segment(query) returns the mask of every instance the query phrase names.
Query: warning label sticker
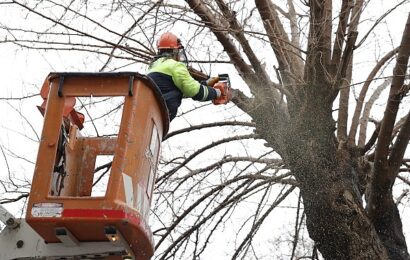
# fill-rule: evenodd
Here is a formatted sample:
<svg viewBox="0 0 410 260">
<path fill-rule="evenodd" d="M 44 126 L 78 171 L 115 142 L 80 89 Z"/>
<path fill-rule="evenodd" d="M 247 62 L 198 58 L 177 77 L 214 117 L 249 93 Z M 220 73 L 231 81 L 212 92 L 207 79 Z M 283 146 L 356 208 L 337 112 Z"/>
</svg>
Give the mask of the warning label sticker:
<svg viewBox="0 0 410 260">
<path fill-rule="evenodd" d="M 61 203 L 35 203 L 32 208 L 31 213 L 32 217 L 61 217 L 62 215 L 63 208 L 63 204 Z"/>
</svg>

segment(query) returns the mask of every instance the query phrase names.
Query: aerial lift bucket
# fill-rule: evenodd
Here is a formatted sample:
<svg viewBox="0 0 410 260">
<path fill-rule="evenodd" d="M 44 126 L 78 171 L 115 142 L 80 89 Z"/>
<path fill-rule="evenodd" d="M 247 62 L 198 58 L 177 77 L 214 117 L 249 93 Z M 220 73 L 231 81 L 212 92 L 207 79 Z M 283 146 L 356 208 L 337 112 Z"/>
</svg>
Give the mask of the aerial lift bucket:
<svg viewBox="0 0 410 260">
<path fill-rule="evenodd" d="M 118 73 L 52 73 L 47 77 L 41 92 L 44 102 L 40 109 L 44 115 L 44 122 L 27 210 L 26 221 L 47 243 L 61 243 L 73 246 L 82 242 L 103 242 L 122 243 L 126 245 L 126 253 L 137 259 L 150 259 L 154 252 L 154 246 L 151 232 L 148 223 L 148 217 L 161 141 L 168 131 L 169 121 L 166 105 L 158 88 L 148 77 L 134 72 L 122 72 Z M 81 135 L 79 129 L 83 128 L 84 116 L 73 109 L 75 97 L 123 97 L 124 101 L 119 131 L 116 137 L 86 137 Z M 105 195 L 97 197 L 91 195 L 96 157 L 100 155 L 113 155 L 112 164 Z"/>
</svg>

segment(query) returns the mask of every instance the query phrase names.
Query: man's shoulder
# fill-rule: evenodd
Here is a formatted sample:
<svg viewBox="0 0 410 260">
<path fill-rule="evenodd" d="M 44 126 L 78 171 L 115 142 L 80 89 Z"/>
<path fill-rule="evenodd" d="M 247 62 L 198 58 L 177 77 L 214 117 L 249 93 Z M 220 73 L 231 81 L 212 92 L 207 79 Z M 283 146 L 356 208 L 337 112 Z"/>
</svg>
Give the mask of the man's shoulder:
<svg viewBox="0 0 410 260">
<path fill-rule="evenodd" d="M 179 61 L 175 60 L 171 58 L 168 58 L 163 61 L 163 62 L 168 64 L 172 66 L 176 66 L 181 67 L 181 66 L 186 67 L 185 64 Z"/>
<path fill-rule="evenodd" d="M 180 76 L 184 74 L 188 73 L 187 66 L 183 63 L 170 58 L 160 58 L 153 63 L 148 70 L 148 73 L 154 72 L 158 72 L 166 74 L 172 76 L 178 75 Z"/>
</svg>

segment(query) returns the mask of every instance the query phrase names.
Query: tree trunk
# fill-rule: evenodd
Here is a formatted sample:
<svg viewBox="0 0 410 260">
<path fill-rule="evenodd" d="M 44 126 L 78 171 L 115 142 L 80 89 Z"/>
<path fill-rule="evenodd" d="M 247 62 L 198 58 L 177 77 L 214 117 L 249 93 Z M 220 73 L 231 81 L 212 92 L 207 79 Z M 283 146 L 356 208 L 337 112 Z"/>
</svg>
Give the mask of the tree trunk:
<svg viewBox="0 0 410 260">
<path fill-rule="evenodd" d="M 312 184 L 307 188 L 302 188 L 302 195 L 304 200 L 305 210 L 307 217 L 307 225 L 311 238 L 315 241 L 318 248 L 322 254 L 326 259 L 388 259 L 387 254 L 375 230 L 366 215 L 351 186 L 346 178 L 333 178 L 328 176 L 336 176 L 343 173 L 322 171 L 315 173 L 320 180 L 316 185 Z"/>
<path fill-rule="evenodd" d="M 303 175 L 305 180 L 301 182 L 301 190 L 307 217 L 307 227 L 310 235 L 325 259 L 388 259 L 387 253 L 372 224 L 366 215 L 361 203 L 356 186 L 357 182 L 352 167 L 345 167 L 343 161 L 333 169 L 305 165 L 305 169 L 295 169 L 295 175 L 299 176 Z M 322 164 L 328 163 L 323 160 Z M 316 158 L 318 162 L 321 158 Z"/>
<path fill-rule="evenodd" d="M 345 146 L 337 144 L 335 133 L 335 123 L 331 115 L 332 111 L 329 104 L 320 99 L 311 100 L 299 108 L 299 115 L 293 114 L 287 127 L 281 129 L 281 137 L 285 137 L 287 145 L 281 153 L 294 174 L 299 184 L 304 203 L 309 234 L 322 254 L 327 259 L 388 259 L 387 253 L 372 224 L 367 216 L 363 207 L 359 190 L 359 181 L 353 166 L 353 159 Z"/>
</svg>

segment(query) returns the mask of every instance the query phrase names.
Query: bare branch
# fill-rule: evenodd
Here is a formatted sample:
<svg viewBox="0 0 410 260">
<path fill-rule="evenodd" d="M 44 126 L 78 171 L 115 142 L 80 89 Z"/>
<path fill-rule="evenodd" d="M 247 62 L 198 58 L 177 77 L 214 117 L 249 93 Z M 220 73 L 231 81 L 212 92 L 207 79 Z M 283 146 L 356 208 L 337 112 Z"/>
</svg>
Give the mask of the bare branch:
<svg viewBox="0 0 410 260">
<path fill-rule="evenodd" d="M 234 256 L 233 254 L 232 259 L 237 259 L 238 256 L 242 249 L 245 245 L 247 243 L 252 239 L 259 229 L 261 225 L 262 225 L 266 218 L 283 200 L 287 198 L 287 197 L 295 188 L 296 187 L 291 187 L 271 205 L 261 217 L 252 225 L 251 229 L 247 235 L 243 240 L 242 242 L 236 250 Z"/>
<path fill-rule="evenodd" d="M 220 30 L 219 31 L 218 21 L 215 20 L 215 16 L 211 12 L 201 0 L 185 0 L 192 9 L 202 20 L 205 24 L 214 34 L 218 40 L 222 45 L 233 63 L 241 75 L 247 83 L 252 82 L 258 82 L 258 80 L 254 73 L 248 64 L 245 63 L 237 49 L 233 43 L 233 41 L 229 38 L 228 34 Z M 247 85 L 252 85 L 251 83 Z"/>
<path fill-rule="evenodd" d="M 22 193 L 22 194 L 15 198 L 11 198 L 3 199 L 0 200 L 0 204 L 2 204 L 13 203 L 29 197 L 29 193 Z"/>
<path fill-rule="evenodd" d="M 410 14 L 409 14 L 398 54 L 397 63 L 394 71 L 394 75 L 391 86 L 387 105 L 385 110 L 380 132 L 379 135 L 379 142 L 378 142 L 375 154 L 375 172 L 374 183 L 379 185 L 386 181 L 383 176 L 388 168 L 387 161 L 389 149 L 389 146 L 396 118 L 398 109 L 404 93 L 401 91 L 404 81 L 410 54 Z M 388 182 L 392 183 L 398 172 L 390 168 Z M 397 162 L 399 158 L 395 157 L 394 161 Z M 394 169 L 397 169 L 395 165 Z"/>
<path fill-rule="evenodd" d="M 81 31 L 65 24 L 55 19 L 49 17 L 31 8 L 26 5 L 14 0 L 13 3 L 14 3 L 31 12 L 43 18 L 52 22 L 57 25 L 59 25 L 71 31 L 73 31 L 87 37 L 104 43 L 115 47 L 117 45 L 116 44 L 106 40 L 102 38 L 97 37 L 88 33 L 84 32 Z M 122 46 L 118 46 L 118 48 L 127 52 L 131 54 L 139 54 L 129 48 L 124 47 Z M 117 34 L 118 34 L 109 29 L 94 21 L 96 23 L 103 28 L 104 28 L 110 32 Z M 88 16 L 87 19 L 89 19 Z"/>
<path fill-rule="evenodd" d="M 377 125 L 376 123 L 376 128 L 368 142 L 363 146 L 363 150 L 362 154 L 363 154 L 369 151 L 376 142 L 380 131 L 380 123 L 378 123 Z"/>
<path fill-rule="evenodd" d="M 289 17 L 291 29 L 291 39 L 292 45 L 298 47 L 296 48 L 301 49 L 300 44 L 300 29 L 298 28 L 297 19 L 297 14 L 295 10 L 294 1 L 292 0 L 287 0 L 287 2 L 289 9 L 288 17 Z M 299 50 L 298 56 L 300 57 L 302 56 L 300 51 Z"/>
<path fill-rule="evenodd" d="M 409 143 L 410 137 L 410 112 L 406 115 L 406 119 L 398 135 L 390 153 L 389 162 L 390 167 L 392 172 L 397 173 L 393 176 L 395 177 L 399 170 L 404 154 Z"/>
<path fill-rule="evenodd" d="M 185 133 L 193 131 L 211 127 L 230 126 L 242 126 L 255 127 L 255 123 L 251 122 L 230 121 L 223 121 L 225 122 L 220 122 L 210 123 L 193 126 L 188 127 L 183 129 L 176 130 L 172 132 L 167 134 L 163 140 L 164 141 L 174 136 Z"/>
<path fill-rule="evenodd" d="M 120 45 L 123 40 L 136 26 L 142 19 L 154 9 L 158 6 L 163 2 L 163 0 L 159 0 L 156 2 L 136 20 L 134 22 L 121 36 L 117 43 L 113 48 L 108 59 L 105 64 L 101 67 L 99 71 L 104 71 L 104 70 L 111 60 L 115 50 L 116 50 L 118 45 Z"/>
<path fill-rule="evenodd" d="M 360 120 L 360 127 L 359 136 L 358 147 L 363 147 L 365 143 L 366 139 L 367 127 L 370 115 L 370 112 L 372 107 L 375 102 L 379 97 L 384 89 L 389 85 L 390 85 L 391 81 L 390 79 L 386 79 L 382 84 L 378 86 L 371 96 L 367 102 L 364 107 L 363 114 Z M 360 102 L 359 100 L 358 103 Z"/>
<path fill-rule="evenodd" d="M 366 96 L 370 84 L 382 66 L 389 60 L 398 52 L 399 48 L 397 48 L 387 53 L 376 65 L 372 70 L 366 80 L 360 92 L 355 109 L 352 120 L 352 125 L 351 125 L 349 134 L 348 139 L 348 144 L 353 145 L 355 141 L 359 120 L 363 105 L 364 100 Z M 364 141 L 362 138 L 362 143 L 364 143 Z M 363 131 L 362 134 L 364 133 Z"/>
<path fill-rule="evenodd" d="M 248 178 L 246 177 L 241 176 L 233 179 L 231 179 L 221 185 L 219 185 L 209 191 L 202 196 L 193 203 L 190 207 L 183 211 L 183 212 L 180 216 L 176 216 L 171 226 L 166 229 L 167 230 L 165 234 L 161 235 L 161 239 L 156 243 L 156 247 L 157 249 L 166 238 L 178 225 L 185 217 L 201 203 L 207 199 L 213 194 L 227 187 L 231 184 L 239 181 L 242 180 L 246 180 L 245 181 L 232 191 L 231 192 L 232 195 L 236 193 L 239 189 L 243 188 L 246 185 L 253 180 L 247 180 L 246 179 Z M 230 198 L 230 195 L 226 196 Z"/>
<path fill-rule="evenodd" d="M 220 144 L 232 141 L 247 139 L 253 138 L 257 138 L 259 136 L 256 134 L 249 134 L 247 135 L 237 136 L 225 138 L 218 141 L 214 142 L 199 149 L 190 155 L 185 161 L 175 168 L 170 171 L 169 171 L 157 179 L 156 182 L 158 183 L 169 177 L 169 176 L 173 174 L 183 167 L 190 161 L 196 157 L 198 155 L 203 152 Z"/>
<path fill-rule="evenodd" d="M 292 254 L 290 259 L 294 259 L 297 246 L 299 238 L 299 234 L 300 228 L 299 230 L 300 225 L 303 220 L 303 217 L 304 215 L 302 211 L 302 217 L 300 217 L 300 213 L 301 209 L 302 199 L 300 192 L 299 194 L 298 203 L 297 208 L 295 225 L 294 230 L 293 242 L 292 249 Z M 299 219 L 300 218 L 300 221 Z"/>
<path fill-rule="evenodd" d="M 339 141 L 346 141 L 347 139 L 347 129 L 348 113 L 349 115 L 348 109 L 349 105 L 350 89 L 348 86 L 351 81 L 352 75 L 351 71 L 352 72 L 351 68 L 349 69 L 347 69 L 347 71 L 348 75 L 342 80 L 339 101 L 339 109 L 338 113 L 337 130 L 337 137 Z M 353 61 L 351 59 L 349 63 L 350 64 L 350 68 L 352 66 L 351 62 Z"/>
<path fill-rule="evenodd" d="M 256 188 L 265 185 L 270 182 L 272 181 L 270 180 L 268 181 L 264 181 L 257 184 L 252 187 L 252 189 L 246 189 L 238 194 L 232 197 L 229 197 L 221 203 L 215 208 L 206 216 L 202 217 L 200 221 L 184 232 L 176 239 L 173 242 L 164 252 L 161 258 L 159 259 L 165 259 L 166 256 L 179 244 L 190 235 L 199 227 L 209 219 L 225 208 L 227 204 L 228 205 L 236 201 L 255 189 Z"/>
<path fill-rule="evenodd" d="M 407 0 L 403 0 L 395 5 L 394 7 L 390 9 L 386 12 L 380 17 L 379 17 L 373 25 L 363 37 L 356 46 L 356 48 L 359 48 L 365 41 L 370 34 L 383 19 L 385 18 L 392 12 L 400 6 L 409 1 Z"/>
<path fill-rule="evenodd" d="M 21 97 L 0 97 L 0 100 L 15 101 L 20 101 L 25 99 L 29 99 L 33 97 L 39 96 L 39 94 L 31 94 L 33 95 L 29 95 Z"/>
</svg>

